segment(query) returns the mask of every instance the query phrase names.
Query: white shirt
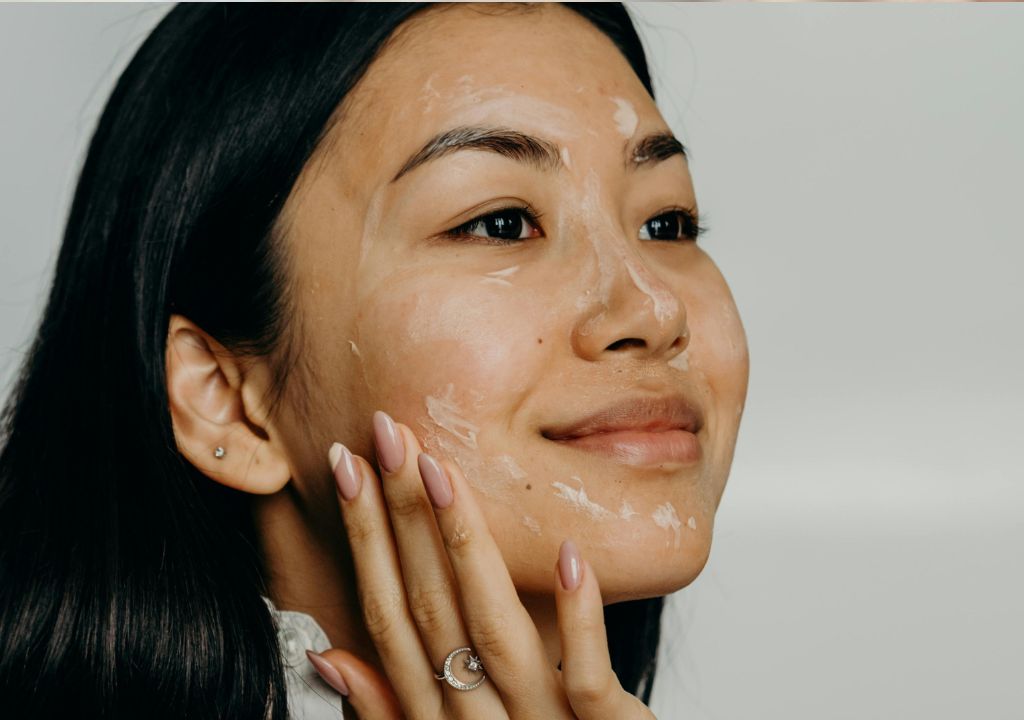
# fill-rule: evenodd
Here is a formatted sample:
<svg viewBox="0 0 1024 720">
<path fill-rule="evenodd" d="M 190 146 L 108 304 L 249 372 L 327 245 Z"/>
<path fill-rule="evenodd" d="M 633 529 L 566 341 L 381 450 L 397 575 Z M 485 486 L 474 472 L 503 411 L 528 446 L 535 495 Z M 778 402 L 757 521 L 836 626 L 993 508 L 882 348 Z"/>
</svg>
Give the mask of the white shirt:
<svg viewBox="0 0 1024 720">
<path fill-rule="evenodd" d="M 319 652 L 329 649 L 331 645 L 327 635 L 310 615 L 294 611 L 278 610 L 269 598 L 262 596 L 272 615 L 278 628 L 278 639 L 286 674 L 289 716 L 294 720 L 338 720 L 343 718 L 341 695 L 323 680 L 309 661 L 305 653 L 307 649 Z"/>
</svg>

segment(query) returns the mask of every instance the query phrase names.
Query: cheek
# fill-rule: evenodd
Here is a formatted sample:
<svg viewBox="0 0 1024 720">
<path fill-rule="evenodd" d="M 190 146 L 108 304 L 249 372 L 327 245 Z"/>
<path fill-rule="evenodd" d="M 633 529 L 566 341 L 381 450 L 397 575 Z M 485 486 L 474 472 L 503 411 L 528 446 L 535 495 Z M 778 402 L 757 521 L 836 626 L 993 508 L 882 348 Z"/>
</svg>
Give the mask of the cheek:
<svg viewBox="0 0 1024 720">
<path fill-rule="evenodd" d="M 544 344 L 538 343 L 537 318 L 541 309 L 534 293 L 525 292 L 512 285 L 489 282 L 483 277 L 419 273 L 419 277 L 407 277 L 365 297 L 357 324 L 367 383 L 375 401 L 413 429 L 425 444 L 454 453 L 452 442 L 463 450 L 455 459 L 467 459 L 466 451 L 477 451 L 478 433 L 493 420 L 505 417 L 543 371 Z"/>
<path fill-rule="evenodd" d="M 728 403 L 742 403 L 745 396 L 749 365 L 748 349 L 745 332 L 734 301 L 722 276 L 712 267 L 708 271 L 693 279 L 688 286 L 685 301 L 691 338 L 683 361 L 704 377 L 711 394 L 710 400 L 720 411 Z"/>
</svg>

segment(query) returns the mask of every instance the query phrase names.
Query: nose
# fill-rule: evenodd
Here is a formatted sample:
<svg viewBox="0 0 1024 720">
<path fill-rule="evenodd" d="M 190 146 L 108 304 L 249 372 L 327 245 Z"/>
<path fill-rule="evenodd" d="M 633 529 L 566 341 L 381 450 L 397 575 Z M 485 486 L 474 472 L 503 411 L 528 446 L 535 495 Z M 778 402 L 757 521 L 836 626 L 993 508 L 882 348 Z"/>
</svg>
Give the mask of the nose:
<svg viewBox="0 0 1024 720">
<path fill-rule="evenodd" d="M 575 352 L 582 358 L 593 361 L 625 354 L 667 362 L 684 351 L 690 341 L 686 308 L 674 292 L 644 260 L 634 243 L 624 243 L 620 241 L 596 246 L 600 281 L 584 294 L 586 299 L 577 304 L 582 309 L 572 333 Z"/>
</svg>

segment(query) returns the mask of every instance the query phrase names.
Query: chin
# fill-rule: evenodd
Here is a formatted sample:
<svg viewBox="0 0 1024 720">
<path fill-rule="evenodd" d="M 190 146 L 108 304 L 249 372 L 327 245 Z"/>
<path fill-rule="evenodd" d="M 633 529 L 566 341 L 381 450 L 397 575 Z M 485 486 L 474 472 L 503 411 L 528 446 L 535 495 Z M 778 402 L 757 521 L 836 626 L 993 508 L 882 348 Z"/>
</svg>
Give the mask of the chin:
<svg viewBox="0 0 1024 720">
<path fill-rule="evenodd" d="M 664 531 L 639 536 L 626 534 L 617 536 L 613 533 L 602 535 L 595 534 L 575 539 L 583 557 L 589 563 L 597 577 L 605 605 L 626 601 L 667 595 L 686 587 L 696 579 L 707 564 L 711 549 L 712 528 L 708 522 L 708 527 L 689 532 L 677 549 L 671 541 L 666 547 Z M 498 540 L 514 584 L 521 593 L 548 594 L 553 593 L 554 569 L 561 538 L 546 534 L 542 536 L 512 532 Z"/>
<path fill-rule="evenodd" d="M 593 568 L 602 591 L 603 603 L 608 604 L 667 595 L 686 587 L 698 577 L 706 565 L 709 557 L 711 544 L 711 528 L 690 538 L 677 549 L 672 547 L 666 548 L 661 537 L 650 543 L 641 543 L 613 548 L 605 546 L 591 551 L 588 557 L 586 548 L 581 546 L 581 551 Z"/>
</svg>

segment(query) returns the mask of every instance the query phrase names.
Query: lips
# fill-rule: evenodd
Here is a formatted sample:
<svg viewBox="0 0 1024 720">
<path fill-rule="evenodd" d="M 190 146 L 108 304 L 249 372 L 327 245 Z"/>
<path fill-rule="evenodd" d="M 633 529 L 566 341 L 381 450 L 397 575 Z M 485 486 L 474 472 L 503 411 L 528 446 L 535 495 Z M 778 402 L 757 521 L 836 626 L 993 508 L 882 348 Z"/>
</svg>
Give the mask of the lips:
<svg viewBox="0 0 1024 720">
<path fill-rule="evenodd" d="M 603 455 L 621 463 L 638 466 L 663 465 L 667 463 L 692 464 L 701 459 L 702 449 L 697 434 L 703 426 L 703 417 L 698 407 L 680 394 L 671 396 L 634 398 L 611 405 L 593 414 L 565 424 L 542 429 L 542 435 L 546 438 L 577 450 Z"/>
<path fill-rule="evenodd" d="M 703 427 L 703 418 L 697 406 L 681 395 L 657 397 L 641 397 L 615 403 L 593 414 L 565 424 L 542 429 L 542 435 L 551 440 L 562 441 L 576 439 L 591 435 L 629 431 L 651 433 L 673 430 L 682 430 L 695 434 Z"/>
</svg>

